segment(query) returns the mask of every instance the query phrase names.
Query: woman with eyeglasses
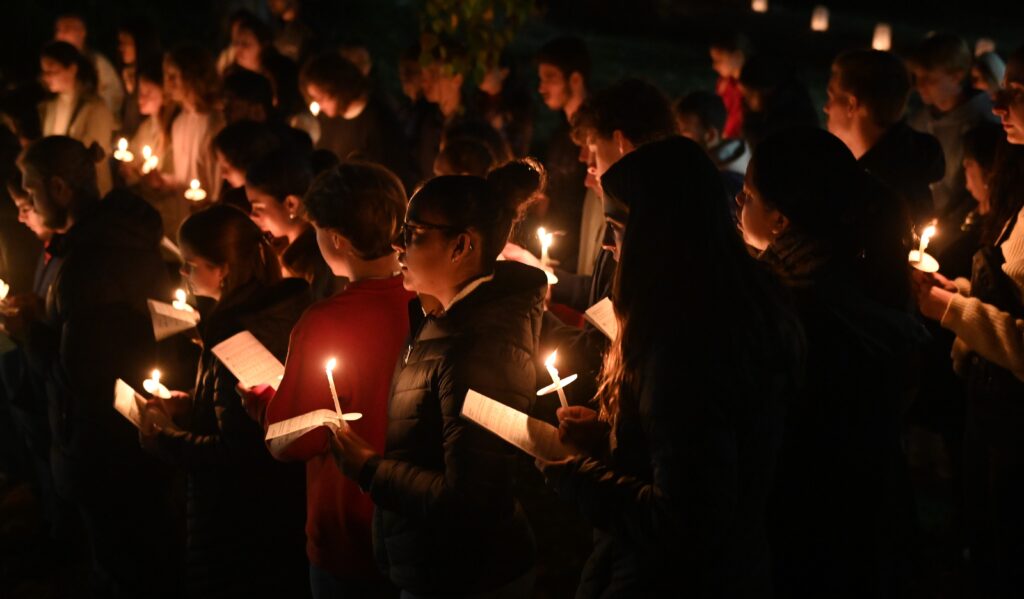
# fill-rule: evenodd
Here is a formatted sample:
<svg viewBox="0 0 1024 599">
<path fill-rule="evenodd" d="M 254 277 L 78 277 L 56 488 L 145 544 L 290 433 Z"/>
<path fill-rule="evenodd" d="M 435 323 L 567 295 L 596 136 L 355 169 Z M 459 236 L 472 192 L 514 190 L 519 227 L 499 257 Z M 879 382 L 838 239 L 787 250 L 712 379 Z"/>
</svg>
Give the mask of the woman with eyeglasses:
<svg viewBox="0 0 1024 599">
<path fill-rule="evenodd" d="M 974 256 L 971 280 L 960 278 L 952 281 L 941 275 L 915 275 L 918 304 L 923 315 L 937 321 L 956 335 L 952 353 L 954 369 L 966 379 L 967 407 L 964 447 L 965 510 L 971 561 L 979 595 L 999 597 L 1019 596 L 1024 590 L 1024 515 L 1019 507 L 1024 504 L 1024 376 L 1024 222 L 1024 46 L 1008 57 L 1003 88 L 996 92 L 993 111 L 1000 118 L 1009 145 L 1000 149 L 989 184 L 990 220 L 998 234 L 993 243 L 986 244 Z"/>
<path fill-rule="evenodd" d="M 403 355 L 392 384 L 386 447 L 382 456 L 356 433 L 358 426 L 342 427 L 331 442 L 341 471 L 358 482 L 376 504 L 374 545 L 390 578 L 406 598 L 446 596 L 481 597 L 528 597 L 533 587 L 534 542 L 526 517 L 513 493 L 514 450 L 500 438 L 460 417 L 467 391 L 472 389 L 522 412 L 530 412 L 538 386 L 533 363 L 547 286 L 545 274 L 537 268 L 497 260 L 523 205 L 542 187 L 544 174 L 535 162 L 515 161 L 493 170 L 486 179 L 473 176 L 442 176 L 426 182 L 409 202 L 401 237 L 396 243 L 406 288 L 433 299 L 430 313 L 410 310 L 412 338 Z"/>
<path fill-rule="evenodd" d="M 264 429 L 250 419 L 235 388 L 239 381 L 212 352 L 213 347 L 242 331 L 248 331 L 280 360 L 285 356 L 289 333 L 310 301 L 307 283 L 300 279 L 282 279 L 279 262 L 260 231 L 245 213 L 231 206 L 217 204 L 190 216 L 180 227 L 178 237 L 184 260 L 182 272 L 194 294 L 212 301 L 212 307 L 203 310 L 198 327 L 202 348 L 194 392 L 172 392 L 169 398 L 148 401 L 139 434 L 144 447 L 186 472 L 188 481 L 186 557 L 184 567 L 185 597 L 293 595 L 306 585 L 307 569 L 303 549 L 304 500 L 302 468 L 275 462 L 264 445 Z"/>
</svg>

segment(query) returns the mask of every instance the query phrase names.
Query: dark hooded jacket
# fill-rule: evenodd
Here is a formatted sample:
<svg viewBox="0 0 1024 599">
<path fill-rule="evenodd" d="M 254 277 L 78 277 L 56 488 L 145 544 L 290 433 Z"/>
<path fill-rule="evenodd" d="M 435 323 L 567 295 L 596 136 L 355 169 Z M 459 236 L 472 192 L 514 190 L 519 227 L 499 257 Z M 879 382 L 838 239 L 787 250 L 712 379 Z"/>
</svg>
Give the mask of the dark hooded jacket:
<svg viewBox="0 0 1024 599">
<path fill-rule="evenodd" d="M 131 424 L 112 408 L 114 380 L 120 377 L 137 389 L 155 362 L 156 350 L 146 299 L 170 296 L 170 282 L 158 248 L 163 232 L 159 214 L 142 199 L 124 190 L 116 190 L 85 211 L 54 249 L 55 258 L 62 261 L 48 298 L 46 332 L 31 335 L 30 361 L 45 372 L 49 405 L 54 477 L 59 491 L 63 496 L 82 499 L 83 494 L 105 496 L 130 482 L 135 489 L 142 489 L 162 478 L 160 466 L 140 449 L 136 431 Z"/>
<path fill-rule="evenodd" d="M 939 141 L 929 134 L 918 132 L 902 122 L 891 127 L 875 145 L 859 159 L 860 165 L 898 195 L 905 205 L 914 223 L 918 225 L 933 217 L 935 211 L 930 185 L 942 179 L 945 173 L 945 161 Z"/>
<path fill-rule="evenodd" d="M 303 465 L 278 463 L 265 448 L 263 428 L 248 416 L 235 389 L 238 380 L 212 353 L 213 346 L 246 329 L 283 363 L 290 331 L 311 300 L 306 281 L 292 278 L 267 287 L 252 282 L 235 291 L 201 319 L 200 326 L 203 347 L 191 412 L 180 431 L 167 431 L 158 438 L 159 455 L 185 469 L 188 474 L 187 517 L 188 531 L 185 584 L 189 596 L 261 595 L 277 593 L 288 595 L 305 584 L 305 482 Z"/>
<path fill-rule="evenodd" d="M 417 319 L 420 323 L 395 374 L 390 401 L 386 452 L 382 459 L 371 460 L 360 478 L 376 504 L 374 545 L 382 566 L 396 585 L 417 594 L 449 596 L 491 591 L 525 574 L 534 564 L 534 547 L 530 528 L 513 492 L 514 450 L 498 437 L 460 417 L 467 390 L 472 389 L 523 412 L 529 412 L 537 390 L 533 359 L 539 333 L 546 279 L 540 270 L 512 262 L 497 262 L 493 280 L 484 283 L 450 307 L 444 315 Z"/>
</svg>

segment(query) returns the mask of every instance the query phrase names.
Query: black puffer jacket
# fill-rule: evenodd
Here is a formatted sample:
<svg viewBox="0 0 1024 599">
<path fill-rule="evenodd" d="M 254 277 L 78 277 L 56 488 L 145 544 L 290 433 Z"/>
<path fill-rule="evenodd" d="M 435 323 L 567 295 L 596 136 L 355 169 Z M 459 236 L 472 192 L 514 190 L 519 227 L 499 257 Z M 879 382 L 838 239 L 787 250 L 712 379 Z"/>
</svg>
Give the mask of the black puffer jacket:
<svg viewBox="0 0 1024 599">
<path fill-rule="evenodd" d="M 189 597 L 252 596 L 279 593 L 289 597 L 306 584 L 304 471 L 302 465 L 278 463 L 266 452 L 263 427 L 249 418 L 235 389 L 238 381 L 212 353 L 213 346 L 243 330 L 249 331 L 280 360 L 285 358 L 290 331 L 311 300 L 305 280 L 287 279 L 268 288 L 253 284 L 238 291 L 202 319 L 200 332 L 204 345 L 191 412 L 180 431 L 167 431 L 157 439 L 160 456 L 184 468 L 188 474 L 186 589 Z"/>
<path fill-rule="evenodd" d="M 534 547 L 530 528 L 513 494 L 514 450 L 497 437 L 460 417 L 467 390 L 473 389 L 526 413 L 530 411 L 536 390 L 533 354 L 539 335 L 546 278 L 540 270 L 510 262 L 497 263 L 494 278 L 454 304 L 444 316 L 427 318 L 419 329 L 396 372 L 390 401 L 387 449 L 370 480 L 370 492 L 376 505 L 374 543 L 381 564 L 396 585 L 417 594 L 449 596 L 493 590 L 526 573 L 534 564 Z"/>
<path fill-rule="evenodd" d="M 905 206 L 915 226 L 932 218 L 935 211 L 930 185 L 942 179 L 945 173 L 945 160 L 941 146 L 936 138 L 930 134 L 918 132 L 901 122 L 890 128 L 875 145 L 866 152 L 858 161 L 861 166 L 897 194 Z M 952 230 L 944 228 L 943 233 L 951 234 Z"/>
<path fill-rule="evenodd" d="M 84 502 L 109 496 L 130 481 L 135 493 L 144 488 L 159 488 L 162 477 L 158 463 L 140 449 L 136 429 L 112 408 L 114 381 L 120 377 L 137 388 L 154 363 L 156 349 L 146 299 L 170 296 L 170 282 L 158 249 L 163 232 L 159 214 L 140 198 L 125 191 L 114 191 L 79 217 L 54 251 L 62 262 L 48 297 L 46 331 L 34 330 L 27 350 L 31 361 L 46 373 L 52 440 L 52 463 L 57 490 L 65 497 Z"/>
</svg>

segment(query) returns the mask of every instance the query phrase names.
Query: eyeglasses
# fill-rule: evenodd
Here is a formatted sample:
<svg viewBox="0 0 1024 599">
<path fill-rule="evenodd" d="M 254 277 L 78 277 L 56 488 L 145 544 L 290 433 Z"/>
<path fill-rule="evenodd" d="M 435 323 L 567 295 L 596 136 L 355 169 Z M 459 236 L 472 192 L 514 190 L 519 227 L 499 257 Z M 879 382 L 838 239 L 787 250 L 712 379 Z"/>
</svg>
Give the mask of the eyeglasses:
<svg viewBox="0 0 1024 599">
<path fill-rule="evenodd" d="M 458 233 L 464 231 L 464 228 L 451 225 L 444 225 L 421 222 L 416 222 L 404 221 L 401 226 L 401 231 L 399 237 L 402 243 L 403 247 L 408 247 L 411 243 L 416 233 L 420 231 L 435 230 L 446 231 L 450 233 Z"/>
</svg>

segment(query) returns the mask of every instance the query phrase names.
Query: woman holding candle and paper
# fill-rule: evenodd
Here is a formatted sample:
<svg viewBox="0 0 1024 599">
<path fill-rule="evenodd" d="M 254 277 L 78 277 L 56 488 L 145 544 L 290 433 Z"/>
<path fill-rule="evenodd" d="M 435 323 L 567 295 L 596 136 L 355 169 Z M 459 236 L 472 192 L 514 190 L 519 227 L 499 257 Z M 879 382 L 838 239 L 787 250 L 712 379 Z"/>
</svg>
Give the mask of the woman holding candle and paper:
<svg viewBox="0 0 1024 599">
<path fill-rule="evenodd" d="M 215 205 L 191 216 L 182 224 L 178 237 L 184 260 L 182 273 L 194 293 L 216 301 L 198 324 L 203 347 L 196 386 L 192 394 L 174 392 L 171 399 L 148 401 L 140 434 L 144 446 L 171 463 L 180 466 L 188 475 L 188 527 L 185 578 L 186 596 L 267 595 L 289 596 L 305 586 L 307 578 L 302 549 L 303 508 L 301 470 L 275 462 L 265 449 L 263 428 L 249 418 L 235 389 L 238 380 L 213 354 L 210 348 L 245 329 L 250 332 L 280 360 L 284 355 L 290 330 L 309 303 L 308 286 L 300 279 L 281 280 L 279 263 L 257 227 L 240 211 L 227 205 Z M 153 423 L 160 412 L 173 418 L 172 427 Z"/>
<path fill-rule="evenodd" d="M 801 596 L 811 588 L 816 596 L 857 597 L 898 595 L 911 566 L 907 561 L 914 520 L 909 476 L 901 441 L 902 423 L 917 386 L 917 365 L 926 334 L 908 311 L 909 272 L 902 232 L 880 226 L 876 219 L 888 213 L 878 208 L 894 201 L 858 164 L 849 149 L 835 136 L 816 128 L 792 128 L 764 139 L 754 152 L 742 193 L 736 197 L 744 240 L 759 252 L 759 259 L 772 268 L 792 294 L 807 336 L 807 375 L 798 393 L 789 400 L 785 435 L 772 502 L 771 528 L 777 596 Z"/>
<path fill-rule="evenodd" d="M 534 544 L 529 524 L 513 492 L 514 452 L 504 441 L 459 416 L 468 390 L 473 389 L 524 412 L 529 412 L 537 390 L 534 359 L 547 284 L 543 271 L 512 262 L 496 262 L 521 206 L 534 196 L 543 174 L 525 161 L 500 166 L 485 179 L 471 176 L 442 176 L 427 182 L 410 201 L 401 236 L 396 242 L 406 288 L 431 297 L 436 308 L 428 314 L 412 310 L 414 332 L 392 383 L 386 451 L 382 454 L 356 434 L 357 426 L 339 428 L 331 445 L 343 473 L 360 483 L 376 504 L 374 546 L 389 577 L 410 598 L 425 596 L 527 597 L 533 588 Z"/>
<path fill-rule="evenodd" d="M 310 307 L 292 330 L 284 376 L 276 393 L 257 389 L 272 397 L 265 411 L 265 423 L 270 425 L 320 409 L 336 411 L 329 383 L 332 379 L 340 410 L 362 413 L 363 417 L 350 425 L 379 453 L 384 451 L 388 417 L 386 413 L 392 374 L 408 335 L 408 305 L 414 296 L 404 289 L 396 254 L 391 245 L 404 217 L 407 199 L 400 180 L 378 164 L 349 162 L 321 174 L 301 202 L 315 229 L 315 238 L 333 273 L 351 281 L 345 290 Z M 371 527 L 374 502 L 354 482 L 342 476 L 328 451 L 330 432 L 323 426 L 308 433 L 274 454 L 280 460 L 306 462 L 306 546 L 314 599 L 348 596 L 373 596 L 391 586 L 377 569 L 372 550 Z M 325 361 L 336 359 L 330 380 L 325 375 Z"/>
<path fill-rule="evenodd" d="M 1024 523 L 1019 514 L 1024 498 L 1024 445 L 1021 441 L 1024 422 L 1024 308 L 1020 300 L 1024 286 L 1024 89 L 1024 48 L 1020 48 L 1008 58 L 1004 89 L 996 94 L 994 113 L 1000 117 L 1010 147 L 1005 147 L 995 166 L 990 185 L 991 219 L 999 235 L 975 254 L 971 281 L 962 278 L 951 281 L 942 275 L 916 276 L 918 303 L 922 313 L 956 334 L 952 355 L 955 369 L 965 378 L 967 391 L 967 422 L 964 441 L 965 469 L 965 501 L 971 557 L 978 574 L 978 592 L 995 596 L 1012 596 L 1020 593 L 1024 556 L 1020 549 L 1024 540 Z"/>
<path fill-rule="evenodd" d="M 618 161 L 601 177 L 605 194 L 621 206 L 621 223 L 614 228 L 620 260 L 612 295 L 620 329 L 604 367 L 599 395 L 600 413 L 578 405 L 559 410 L 560 433 L 577 454 L 562 462 L 537 462 L 558 493 L 595 526 L 594 550 L 585 567 L 576 597 L 747 597 L 771 595 L 770 565 L 764 514 L 782 428 L 785 399 L 795 389 L 801 355 L 801 332 L 795 314 L 783 304 L 781 290 L 747 253 L 735 232 L 717 169 L 695 142 L 676 137 L 643 145 Z M 671 261 L 696 284 L 692 293 L 663 293 L 664 239 L 675 238 Z M 679 237 L 678 224 L 690 220 L 703 223 Z"/>
</svg>

